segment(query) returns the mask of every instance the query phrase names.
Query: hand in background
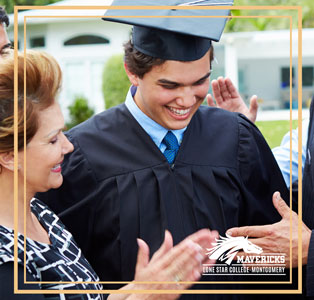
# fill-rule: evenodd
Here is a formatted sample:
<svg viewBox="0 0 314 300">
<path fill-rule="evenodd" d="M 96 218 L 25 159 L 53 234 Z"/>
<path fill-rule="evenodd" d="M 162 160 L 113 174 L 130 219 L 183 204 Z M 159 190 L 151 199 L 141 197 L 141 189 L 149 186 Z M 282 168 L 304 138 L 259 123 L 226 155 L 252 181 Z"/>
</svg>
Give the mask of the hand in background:
<svg viewBox="0 0 314 300">
<path fill-rule="evenodd" d="M 228 78 L 219 77 L 217 80 L 212 80 L 212 89 L 214 97 L 216 101 L 216 105 L 212 96 L 209 93 L 206 98 L 208 105 L 211 106 L 221 108 L 233 112 L 238 112 L 244 114 L 248 119 L 254 123 L 256 119 L 258 108 L 257 100 L 257 96 L 253 95 L 250 100 L 250 107 L 248 108 L 240 95 L 230 79 Z"/>
</svg>

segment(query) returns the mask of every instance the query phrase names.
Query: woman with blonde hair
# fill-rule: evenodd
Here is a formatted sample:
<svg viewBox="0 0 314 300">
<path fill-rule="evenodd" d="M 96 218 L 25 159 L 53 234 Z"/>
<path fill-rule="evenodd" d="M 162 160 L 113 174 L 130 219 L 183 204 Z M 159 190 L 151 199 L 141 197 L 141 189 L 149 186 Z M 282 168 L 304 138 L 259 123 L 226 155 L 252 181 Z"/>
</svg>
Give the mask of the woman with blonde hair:
<svg viewBox="0 0 314 300">
<path fill-rule="evenodd" d="M 83 255 L 73 238 L 56 215 L 42 202 L 34 197 L 36 193 L 59 187 L 62 183 L 62 162 L 65 155 L 73 150 L 73 146 L 63 133 L 64 121 L 60 108 L 55 99 L 61 84 L 61 70 L 56 61 L 49 55 L 42 52 L 28 51 L 26 55 L 18 54 L 18 157 L 14 157 L 14 55 L 10 50 L 0 62 L 0 259 L 0 299 L 70 299 L 103 299 L 103 294 L 97 292 L 103 288 L 96 274 Z M 188 289 L 189 284 L 162 283 L 161 281 L 196 281 L 201 277 L 202 265 L 207 260 L 202 247 L 209 247 L 217 234 L 204 229 L 190 236 L 173 248 L 171 233 L 166 232 L 164 242 L 149 262 L 149 248 L 143 240 L 138 239 L 139 249 L 135 280 L 122 289 Z M 13 203 L 14 185 L 14 163 L 16 158 L 18 162 L 18 275 L 20 289 L 63 290 L 95 290 L 94 294 L 60 294 L 30 295 L 13 295 L 14 227 L 14 207 Z M 135 294 L 131 295 L 111 295 L 111 299 L 175 299 L 179 295 L 154 295 Z M 137 284 L 136 281 L 160 281 L 160 283 L 144 284 Z M 24 147 L 24 121 L 26 125 L 26 147 Z M 26 87 L 26 105 L 24 108 L 24 83 Z M 39 284 L 24 284 L 24 279 Z M 26 76 L 24 80 L 24 61 L 26 65 Z M 25 206 L 24 208 L 24 187 L 26 191 Z M 24 278 L 24 266 L 26 270 L 26 278 Z M 24 221 L 26 225 L 24 232 Z"/>
</svg>

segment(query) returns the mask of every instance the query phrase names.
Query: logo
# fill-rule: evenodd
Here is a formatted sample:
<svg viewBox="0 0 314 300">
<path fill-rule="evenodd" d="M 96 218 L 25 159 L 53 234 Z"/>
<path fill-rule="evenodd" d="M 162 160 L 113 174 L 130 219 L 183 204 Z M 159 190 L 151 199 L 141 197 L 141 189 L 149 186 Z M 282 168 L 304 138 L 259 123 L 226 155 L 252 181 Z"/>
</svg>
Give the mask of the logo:
<svg viewBox="0 0 314 300">
<path fill-rule="evenodd" d="M 233 237 L 226 234 L 226 238 L 221 236 L 212 243 L 213 247 L 207 249 L 206 255 L 208 255 L 209 259 L 216 260 L 216 265 L 203 265 L 203 275 L 227 275 L 231 274 L 236 275 L 254 275 L 258 274 L 279 275 L 285 275 L 285 255 L 280 253 L 263 253 L 263 249 L 248 240 L 248 237 Z M 244 252 L 244 255 L 237 255 L 239 251 Z"/>
<path fill-rule="evenodd" d="M 210 259 L 214 259 L 222 262 L 226 261 L 226 265 L 230 265 L 239 250 L 243 249 L 244 253 L 253 253 L 260 254 L 263 252 L 262 248 L 254 244 L 248 240 L 248 237 L 233 237 L 226 234 L 226 238 L 220 236 L 220 239 L 216 239 L 216 243 L 211 243 L 214 247 L 206 250 L 210 252 L 206 253 Z"/>
</svg>

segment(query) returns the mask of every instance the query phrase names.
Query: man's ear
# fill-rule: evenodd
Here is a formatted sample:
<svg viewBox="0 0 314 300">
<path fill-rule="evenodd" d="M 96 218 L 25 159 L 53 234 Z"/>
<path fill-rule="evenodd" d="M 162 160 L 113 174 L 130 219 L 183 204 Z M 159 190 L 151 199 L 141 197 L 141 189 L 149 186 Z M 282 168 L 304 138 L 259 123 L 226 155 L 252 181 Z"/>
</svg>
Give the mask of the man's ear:
<svg viewBox="0 0 314 300">
<path fill-rule="evenodd" d="M 139 84 L 139 77 L 136 75 L 132 73 L 131 72 L 128 68 L 127 64 L 125 63 L 124 62 L 124 67 L 127 75 L 130 81 L 133 86 L 138 86 Z"/>
<path fill-rule="evenodd" d="M 2 167 L 7 169 L 11 171 L 14 171 L 14 155 L 12 150 L 11 152 L 1 153 L 0 154 L 0 164 Z"/>
</svg>

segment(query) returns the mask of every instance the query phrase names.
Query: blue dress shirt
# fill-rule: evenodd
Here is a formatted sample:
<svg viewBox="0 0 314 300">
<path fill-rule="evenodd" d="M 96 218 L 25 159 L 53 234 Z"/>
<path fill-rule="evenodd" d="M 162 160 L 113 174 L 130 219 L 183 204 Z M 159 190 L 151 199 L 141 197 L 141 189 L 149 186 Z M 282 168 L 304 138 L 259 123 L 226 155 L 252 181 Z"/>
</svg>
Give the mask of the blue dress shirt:
<svg viewBox="0 0 314 300">
<path fill-rule="evenodd" d="M 136 86 L 131 86 L 126 98 L 125 104 L 132 115 L 137 121 L 140 125 L 152 139 L 162 153 L 166 150 L 166 145 L 162 141 L 165 136 L 169 130 L 163 127 L 159 124 L 150 118 L 144 113 L 140 109 L 135 102 L 133 98 L 136 92 Z M 184 133 L 187 127 L 182 128 L 184 129 L 175 130 L 171 130 L 176 137 L 178 141 L 179 145 L 181 145 Z"/>
<path fill-rule="evenodd" d="M 280 146 L 276 147 L 272 150 L 278 164 L 285 180 L 287 187 L 290 187 L 290 132 L 288 132 L 283 138 Z M 292 183 L 298 179 L 298 128 L 292 131 Z M 303 173 L 306 156 L 306 148 L 308 136 L 309 119 L 305 119 L 302 123 L 302 175 Z"/>
</svg>

